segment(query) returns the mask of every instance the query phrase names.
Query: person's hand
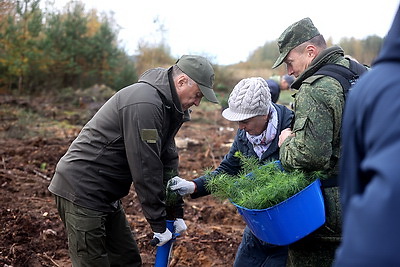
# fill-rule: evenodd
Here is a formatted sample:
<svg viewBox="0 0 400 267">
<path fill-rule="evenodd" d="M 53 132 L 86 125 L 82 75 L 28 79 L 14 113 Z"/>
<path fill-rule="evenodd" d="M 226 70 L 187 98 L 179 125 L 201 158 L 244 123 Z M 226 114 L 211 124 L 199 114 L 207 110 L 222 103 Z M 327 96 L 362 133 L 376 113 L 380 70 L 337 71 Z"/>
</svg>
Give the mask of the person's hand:
<svg viewBox="0 0 400 267">
<path fill-rule="evenodd" d="M 281 147 L 282 143 L 290 136 L 295 136 L 294 132 L 293 134 L 290 128 L 285 128 L 287 129 L 282 130 L 279 136 L 278 146 Z"/>
<path fill-rule="evenodd" d="M 187 227 L 183 219 L 181 218 L 177 218 L 174 222 L 173 226 L 174 224 L 175 233 L 181 233 L 185 231 L 186 231 Z"/>
<path fill-rule="evenodd" d="M 194 182 L 186 180 L 177 176 L 174 177 L 170 179 L 170 189 L 177 192 L 179 195 L 183 196 L 185 195 L 194 193 L 196 186 Z"/>
<path fill-rule="evenodd" d="M 162 246 L 168 242 L 168 241 L 172 239 L 172 234 L 169 229 L 166 229 L 166 231 L 162 233 L 157 233 L 155 232 L 153 236 L 153 240 L 158 239 L 158 243 L 155 245 L 160 246 Z"/>
</svg>

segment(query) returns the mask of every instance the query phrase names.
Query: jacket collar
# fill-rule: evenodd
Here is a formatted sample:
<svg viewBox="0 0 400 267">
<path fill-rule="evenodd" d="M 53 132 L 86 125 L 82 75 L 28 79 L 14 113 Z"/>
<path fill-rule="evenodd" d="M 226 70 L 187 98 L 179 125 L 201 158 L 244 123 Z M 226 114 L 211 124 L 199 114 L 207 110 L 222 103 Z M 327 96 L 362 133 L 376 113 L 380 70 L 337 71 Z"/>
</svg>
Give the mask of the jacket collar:
<svg viewBox="0 0 400 267">
<path fill-rule="evenodd" d="M 344 56 L 344 52 L 343 49 L 338 46 L 333 46 L 321 51 L 321 52 L 311 63 L 305 71 L 295 80 L 291 86 L 291 87 L 295 89 L 299 89 L 303 81 L 314 74 L 315 72 L 325 64 L 329 62 L 334 62 L 340 57 Z"/>
<path fill-rule="evenodd" d="M 180 113 L 183 117 L 185 122 L 186 121 L 190 120 L 190 111 L 182 111 L 182 109 L 176 90 L 172 77 L 172 66 L 168 69 L 162 68 L 156 68 L 150 69 L 143 73 L 139 79 L 139 82 L 144 82 L 156 88 L 162 98 L 164 103 L 167 108 L 174 108 L 175 112 Z"/>
</svg>

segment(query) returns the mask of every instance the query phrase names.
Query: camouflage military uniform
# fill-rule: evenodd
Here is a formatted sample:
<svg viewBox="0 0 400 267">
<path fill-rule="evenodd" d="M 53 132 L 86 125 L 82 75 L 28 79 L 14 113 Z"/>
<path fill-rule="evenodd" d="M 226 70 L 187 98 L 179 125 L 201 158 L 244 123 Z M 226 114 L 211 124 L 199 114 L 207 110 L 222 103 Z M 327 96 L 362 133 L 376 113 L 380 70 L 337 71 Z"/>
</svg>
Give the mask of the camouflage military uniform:
<svg viewBox="0 0 400 267">
<path fill-rule="evenodd" d="M 300 169 L 304 171 L 323 171 L 330 177 L 335 177 L 338 173 L 338 160 L 340 156 L 340 133 L 344 100 L 343 89 L 338 81 L 328 76 L 312 76 L 324 63 L 335 63 L 347 66 L 348 62 L 343 56 L 343 50 L 338 47 L 332 47 L 325 50 L 314 60 L 312 65 L 294 82 L 295 89 L 299 89 L 295 96 L 295 121 L 292 129 L 296 136 L 287 138 L 280 148 L 280 158 L 285 170 Z M 335 251 L 340 242 L 341 230 L 341 213 L 338 187 L 323 188 L 326 212 L 326 222 L 324 226 L 292 247 L 290 251 L 289 264 L 291 259 L 295 258 L 297 263 L 292 262 L 293 266 L 299 266 L 298 263 L 303 255 L 311 266 L 317 261 L 322 266 L 329 266 L 334 256 Z M 317 259 L 310 256 L 310 251 L 319 255 Z M 326 259 L 320 259 L 322 255 Z"/>
<path fill-rule="evenodd" d="M 320 75 L 314 75 L 319 68 L 328 63 L 340 64 L 348 67 L 349 63 L 344 57 L 344 52 L 340 47 L 334 46 L 321 51 L 313 60 L 306 70 L 295 80 L 291 87 L 300 90 L 296 93 L 294 107 L 295 117 L 292 129 L 295 135 L 286 139 L 280 148 L 280 159 L 285 170 L 301 170 L 306 172 L 317 171 L 322 171 L 330 177 L 337 177 L 340 152 L 340 135 L 344 98 L 343 90 L 339 82 L 332 77 Z M 324 226 L 308 236 L 290 246 L 288 264 L 290 266 L 331 266 L 335 251 L 340 242 L 341 230 L 341 213 L 338 186 L 323 189 L 326 213 L 326 222 Z M 280 55 L 273 67 L 279 66 L 291 50 L 301 44 L 320 34 L 309 18 L 305 18 L 287 28 L 277 41 L 280 49 Z"/>
<path fill-rule="evenodd" d="M 295 121 L 292 129 L 296 136 L 287 138 L 280 149 L 280 158 L 285 169 L 288 170 L 300 169 L 304 171 L 325 171 L 329 176 L 337 175 L 338 171 L 338 159 L 340 155 L 340 132 L 343 108 L 344 106 L 344 95 L 343 90 L 340 84 L 336 79 L 323 75 L 312 76 L 324 63 L 332 63 L 341 64 L 347 66 L 348 62 L 343 56 L 343 50 L 338 47 L 332 47 L 325 50 L 314 60 L 312 65 L 293 83 L 292 88 L 299 89 L 295 96 L 295 102 L 294 106 L 295 114 Z"/>
</svg>

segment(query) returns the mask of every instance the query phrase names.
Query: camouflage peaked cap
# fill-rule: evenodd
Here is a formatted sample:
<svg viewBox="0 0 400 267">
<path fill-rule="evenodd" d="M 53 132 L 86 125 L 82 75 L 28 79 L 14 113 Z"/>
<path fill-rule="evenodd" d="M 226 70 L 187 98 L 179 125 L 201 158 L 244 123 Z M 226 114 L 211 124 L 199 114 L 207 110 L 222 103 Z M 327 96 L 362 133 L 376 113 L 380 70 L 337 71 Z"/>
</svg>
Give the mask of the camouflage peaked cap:
<svg viewBox="0 0 400 267">
<path fill-rule="evenodd" d="M 310 18 L 307 17 L 299 21 L 294 23 L 287 28 L 281 35 L 278 39 L 278 45 L 280 54 L 278 58 L 274 64 L 272 68 L 275 68 L 282 64 L 283 60 L 285 59 L 287 55 L 292 49 L 305 42 L 320 34 L 317 28 L 313 24 Z"/>
</svg>

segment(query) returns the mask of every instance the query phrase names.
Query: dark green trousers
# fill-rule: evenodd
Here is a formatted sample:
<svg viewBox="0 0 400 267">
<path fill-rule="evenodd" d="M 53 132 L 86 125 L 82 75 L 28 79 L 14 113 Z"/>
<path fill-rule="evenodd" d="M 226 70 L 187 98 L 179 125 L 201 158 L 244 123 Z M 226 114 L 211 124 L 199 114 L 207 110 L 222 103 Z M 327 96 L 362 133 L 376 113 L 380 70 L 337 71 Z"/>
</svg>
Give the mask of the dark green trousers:
<svg viewBox="0 0 400 267">
<path fill-rule="evenodd" d="M 56 204 L 61 218 L 65 225 L 68 236 L 68 244 L 69 252 L 73 266 L 78 267 L 89 266 L 87 267 L 130 266 L 141 266 L 141 259 L 138 247 L 133 235 L 120 202 L 115 212 L 109 213 L 102 212 L 89 209 L 78 206 L 69 201 L 60 197 L 56 196 Z"/>
</svg>

